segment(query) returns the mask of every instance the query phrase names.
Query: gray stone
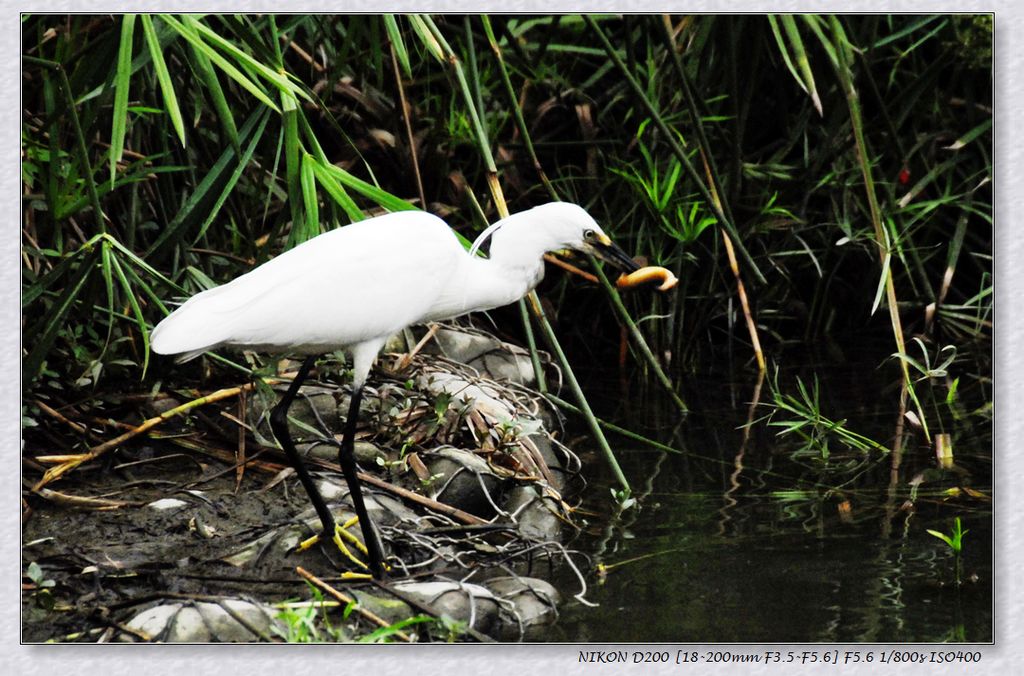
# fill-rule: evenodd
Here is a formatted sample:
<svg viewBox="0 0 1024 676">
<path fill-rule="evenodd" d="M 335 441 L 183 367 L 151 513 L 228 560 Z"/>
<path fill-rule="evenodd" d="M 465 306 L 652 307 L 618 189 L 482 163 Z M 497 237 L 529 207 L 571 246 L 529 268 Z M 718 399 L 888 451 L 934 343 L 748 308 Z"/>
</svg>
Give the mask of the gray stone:
<svg viewBox="0 0 1024 676">
<path fill-rule="evenodd" d="M 375 595 L 359 589 L 350 589 L 349 594 L 354 597 L 362 608 L 371 612 L 391 623 L 395 623 L 413 617 L 417 613 L 406 603 L 393 597 L 386 597 Z"/>
<path fill-rule="evenodd" d="M 471 381 L 463 377 L 446 371 L 434 370 L 425 370 L 416 378 L 416 387 L 435 395 L 444 393 L 452 396 L 452 401 L 463 406 L 471 406 L 493 422 L 502 422 L 512 420 L 516 413 L 514 405 L 504 400 L 498 388 L 488 385 L 486 381 L 479 380 Z"/>
<path fill-rule="evenodd" d="M 491 336 L 449 328 L 440 328 L 435 335 L 434 341 L 439 351 L 448 358 L 461 363 L 469 364 L 486 353 L 500 348 L 501 342 Z"/>
<path fill-rule="evenodd" d="M 334 391 L 314 386 L 303 386 L 289 409 L 289 417 L 323 433 L 325 429 L 329 430 L 338 426 L 339 415 L 338 404 Z M 308 436 L 309 432 L 297 430 L 293 422 L 292 427 L 292 433 L 302 436 Z"/>
<path fill-rule="evenodd" d="M 535 386 L 536 381 L 531 358 L 528 351 L 518 346 L 503 342 L 492 336 L 486 334 L 450 328 L 442 328 L 437 333 L 434 340 L 435 346 L 434 350 L 455 361 L 470 365 L 493 380 L 505 380 L 530 387 Z M 543 361 L 547 361 L 546 355 Z"/>
<path fill-rule="evenodd" d="M 505 380 L 529 387 L 535 386 L 536 380 L 532 363 L 528 353 L 518 353 L 506 345 L 506 349 L 485 354 L 471 364 L 495 380 Z"/>
<path fill-rule="evenodd" d="M 550 471 L 552 487 L 559 491 L 563 490 L 565 486 L 565 472 L 560 459 L 555 453 L 552 440 L 544 431 L 527 435 L 529 443 L 534 445 Z"/>
<path fill-rule="evenodd" d="M 339 427 L 339 403 L 333 387 L 310 384 L 301 387 L 298 395 L 289 409 L 289 417 L 293 419 L 291 426 L 291 434 L 296 438 L 307 438 L 311 436 L 310 432 L 296 425 L 296 421 L 321 433 Z M 259 420 L 262 424 L 262 429 L 266 435 L 271 435 L 268 419 L 272 407 L 276 405 L 284 394 L 283 390 L 275 389 L 276 397 L 265 403 L 263 396 L 249 396 L 248 401 L 248 414 L 250 422 L 254 424 Z"/>
<path fill-rule="evenodd" d="M 444 447 L 421 454 L 432 476 L 437 475 L 430 486 L 431 498 L 479 516 L 494 514 L 494 504 L 498 504 L 498 497 L 496 493 L 500 485 L 499 479 L 491 470 L 485 460 L 475 453 L 466 450 Z"/>
<path fill-rule="evenodd" d="M 486 633 L 494 626 L 498 617 L 499 605 L 493 593 L 486 588 L 476 584 L 441 581 L 430 581 L 426 582 L 399 582 L 392 585 L 399 591 L 430 607 L 439 614 L 445 614 L 479 631 Z"/>
<path fill-rule="evenodd" d="M 561 600 L 560 594 L 553 585 L 542 579 L 527 577 L 499 577 L 488 580 L 483 584 L 497 597 L 513 604 L 516 622 L 504 622 L 498 630 L 498 638 L 509 640 L 521 640 L 536 634 L 540 627 L 552 623 L 557 617 L 557 605 Z"/>
<path fill-rule="evenodd" d="M 512 489 L 508 494 L 504 509 L 512 514 L 516 521 L 520 534 L 527 539 L 537 541 L 546 541 L 557 540 L 561 534 L 562 523 L 557 514 L 558 507 L 552 498 L 544 498 L 538 488 L 532 485 L 521 485 Z"/>
<path fill-rule="evenodd" d="M 146 634 L 156 640 L 178 643 L 237 642 L 249 642 L 270 639 L 274 634 L 275 629 L 284 630 L 284 624 L 276 618 L 276 611 L 269 607 L 242 600 L 231 599 L 218 603 L 197 602 L 188 604 L 182 603 L 165 604 L 142 611 L 128 622 L 128 627 Z"/>
</svg>

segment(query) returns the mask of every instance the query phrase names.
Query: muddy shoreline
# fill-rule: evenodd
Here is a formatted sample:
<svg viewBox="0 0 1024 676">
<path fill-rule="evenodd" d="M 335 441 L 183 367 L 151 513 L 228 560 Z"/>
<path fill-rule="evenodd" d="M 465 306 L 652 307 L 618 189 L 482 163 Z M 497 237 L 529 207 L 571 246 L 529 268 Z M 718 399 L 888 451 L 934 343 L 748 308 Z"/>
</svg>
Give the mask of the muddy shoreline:
<svg viewBox="0 0 1024 676">
<path fill-rule="evenodd" d="M 579 566 L 561 544 L 563 535 L 574 528 L 571 503 L 580 462 L 559 442 L 559 414 L 534 389 L 534 372 L 528 354 L 485 333 L 443 327 L 411 361 L 405 359 L 421 335 L 399 336 L 385 351 L 365 393 L 356 447 L 371 515 L 382 535 L 391 570 L 383 585 L 347 577 L 362 570 L 357 550 L 350 560 L 331 543 L 296 552 L 296 544 L 315 533 L 319 523 L 282 452 L 276 448 L 265 417 L 286 380 L 175 417 L 33 492 L 44 466 L 31 458 L 73 452 L 117 436 L 117 424 L 101 425 L 103 404 L 54 407 L 61 417 L 26 433 L 23 571 L 33 562 L 39 567 L 23 579 L 23 641 L 151 641 L 204 642 L 336 640 L 447 641 L 526 640 L 556 618 L 559 604 L 586 589 L 558 591 L 543 579 L 556 566 Z M 337 440 L 349 399 L 343 378 L 325 362 L 292 410 L 292 431 L 339 523 L 352 515 L 337 464 Z M 136 422 L 179 407 L 194 393 L 167 388 L 138 400 Z M 92 421 L 78 448 L 57 449 L 77 419 Z"/>
</svg>

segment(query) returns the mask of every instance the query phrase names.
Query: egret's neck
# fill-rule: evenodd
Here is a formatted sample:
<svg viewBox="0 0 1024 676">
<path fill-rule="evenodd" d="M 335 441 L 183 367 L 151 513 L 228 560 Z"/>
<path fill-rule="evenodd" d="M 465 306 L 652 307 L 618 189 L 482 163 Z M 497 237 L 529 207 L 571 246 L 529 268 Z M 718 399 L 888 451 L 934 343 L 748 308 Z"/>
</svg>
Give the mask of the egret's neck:
<svg viewBox="0 0 1024 676">
<path fill-rule="evenodd" d="M 544 271 L 542 253 L 532 257 L 500 257 L 486 259 L 467 255 L 452 275 L 445 291 L 426 320 L 439 320 L 475 311 L 482 311 L 507 305 L 520 299 L 541 281 Z"/>
<path fill-rule="evenodd" d="M 474 257 L 467 260 L 467 283 L 474 310 L 480 310 L 498 307 L 517 301 L 536 286 L 543 279 L 544 269 L 542 254 L 529 257 L 517 257 L 513 258 L 498 256 L 487 259 Z"/>
</svg>

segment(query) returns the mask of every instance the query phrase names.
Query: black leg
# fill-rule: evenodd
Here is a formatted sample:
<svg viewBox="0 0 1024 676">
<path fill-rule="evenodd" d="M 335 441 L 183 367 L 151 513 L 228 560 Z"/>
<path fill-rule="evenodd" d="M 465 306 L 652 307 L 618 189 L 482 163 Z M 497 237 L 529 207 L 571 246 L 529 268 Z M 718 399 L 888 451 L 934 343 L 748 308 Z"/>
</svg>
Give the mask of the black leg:
<svg viewBox="0 0 1024 676">
<path fill-rule="evenodd" d="M 270 423 L 272 431 L 286 453 L 313 505 L 324 527 L 323 537 L 325 542 L 329 542 L 333 539 L 335 527 L 335 518 L 328 508 L 293 443 L 288 430 L 287 413 L 299 389 L 315 362 L 316 356 L 310 356 L 304 361 L 290 387 L 282 399 L 272 410 L 270 416 Z"/>
<path fill-rule="evenodd" d="M 354 455 L 354 440 L 362 393 L 362 385 L 353 390 L 342 442 L 339 451 L 339 462 L 350 491 L 350 498 L 359 521 L 369 556 L 369 569 L 375 579 L 383 579 L 384 572 L 382 548 L 378 536 L 365 507 Z"/>
</svg>

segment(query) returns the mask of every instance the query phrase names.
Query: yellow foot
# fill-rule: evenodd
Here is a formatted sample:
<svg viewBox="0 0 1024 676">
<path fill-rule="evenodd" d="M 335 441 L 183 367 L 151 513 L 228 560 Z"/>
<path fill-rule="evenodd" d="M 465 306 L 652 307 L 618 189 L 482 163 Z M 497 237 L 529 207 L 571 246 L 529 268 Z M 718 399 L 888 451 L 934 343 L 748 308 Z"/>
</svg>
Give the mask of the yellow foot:
<svg viewBox="0 0 1024 676">
<path fill-rule="evenodd" d="M 347 529 L 358 523 L 358 517 L 353 517 L 342 525 L 336 523 L 332 540 L 342 554 L 362 569 L 368 570 L 368 566 L 360 559 L 352 553 L 346 542 L 352 545 L 364 555 L 369 554 L 363 542 L 350 532 Z M 298 552 L 305 551 L 319 542 L 321 535 L 317 534 L 300 543 L 294 550 Z M 348 579 L 354 578 L 363 579 L 368 579 L 372 577 L 367 573 L 348 573 L 342 576 Z"/>
</svg>

